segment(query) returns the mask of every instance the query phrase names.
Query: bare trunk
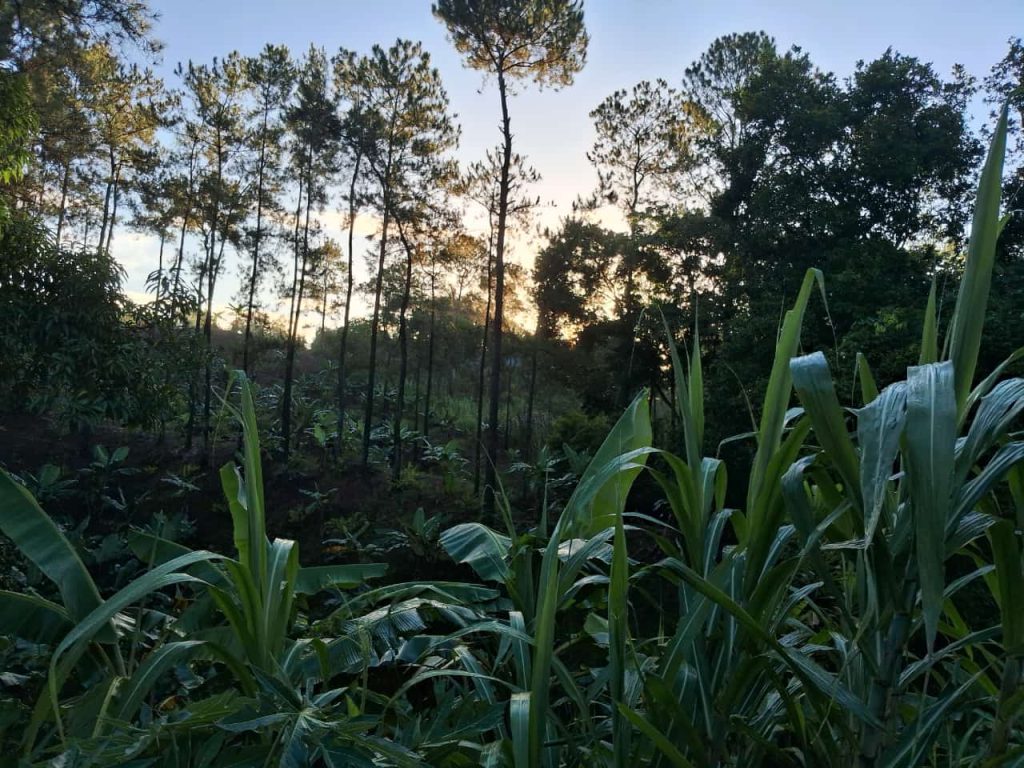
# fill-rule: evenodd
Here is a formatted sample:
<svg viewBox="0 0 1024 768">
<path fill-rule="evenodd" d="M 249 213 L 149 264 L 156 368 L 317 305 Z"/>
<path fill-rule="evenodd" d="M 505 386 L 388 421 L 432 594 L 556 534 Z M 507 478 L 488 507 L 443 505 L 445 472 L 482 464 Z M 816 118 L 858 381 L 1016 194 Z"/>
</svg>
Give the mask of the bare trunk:
<svg viewBox="0 0 1024 768">
<path fill-rule="evenodd" d="M 389 148 L 386 170 L 381 179 L 382 185 L 383 219 L 381 232 L 373 314 L 372 313 L 369 363 L 364 424 L 362 460 L 363 467 L 368 466 L 372 424 L 377 348 L 381 301 L 390 215 L 390 191 L 388 187 L 390 182 L 391 151 Z"/>
<path fill-rule="evenodd" d="M 338 438 L 335 452 L 340 454 L 345 428 L 345 402 L 347 391 L 347 350 L 351 303 L 354 284 L 353 262 L 354 254 L 354 230 L 356 211 L 356 189 L 362 157 L 361 152 L 356 154 L 349 194 L 348 265 L 343 325 L 340 337 L 338 360 L 338 382 L 337 389 L 338 411 Z"/>
<path fill-rule="evenodd" d="M 430 283 L 431 299 L 431 306 L 429 326 L 426 385 L 423 412 L 423 426 L 422 430 L 424 438 L 429 438 L 432 388 L 433 380 L 433 366 L 435 345 L 436 313 L 436 277 L 435 270 L 432 266 Z"/>
<path fill-rule="evenodd" d="M 509 191 L 509 183 L 512 148 L 512 138 L 507 100 L 507 89 L 503 70 L 499 66 L 498 83 L 502 114 L 503 151 L 499 190 L 495 260 L 495 289 L 492 340 L 492 367 L 490 373 L 489 421 L 487 439 L 487 479 L 484 495 L 483 518 L 489 521 L 495 518 L 497 467 L 499 460 L 499 416 L 501 387 L 505 265 L 504 254 Z"/>
<path fill-rule="evenodd" d="M 403 456 L 401 431 L 405 397 L 405 392 L 408 364 L 408 340 L 407 313 L 410 300 L 411 290 L 413 258 L 413 249 L 407 238 L 400 219 L 397 222 L 399 234 L 406 252 L 406 265 L 404 285 L 399 317 L 399 347 L 400 357 L 398 386 L 395 411 L 393 418 L 394 442 L 394 455 L 393 472 L 396 480 L 400 477 Z"/>
<path fill-rule="evenodd" d="M 65 163 L 63 167 L 63 174 L 61 184 L 61 196 L 58 214 L 58 219 L 55 236 L 55 239 L 58 245 L 60 244 L 66 213 L 66 205 L 70 175 L 70 163 Z"/>
<path fill-rule="evenodd" d="M 113 233 L 115 225 L 119 199 L 121 166 L 119 165 L 115 174 L 112 201 L 112 205 L 109 223 L 107 229 L 107 234 L 106 251 L 110 251 Z"/>
<path fill-rule="evenodd" d="M 250 277 L 246 316 L 246 323 L 243 347 L 243 370 L 247 376 L 250 374 L 249 361 L 251 342 L 251 330 L 254 310 L 255 296 L 259 273 L 259 262 L 262 233 L 262 215 L 264 178 L 266 162 L 266 139 L 268 119 L 268 111 L 264 110 L 263 131 L 261 135 L 257 183 L 257 197 L 256 226 L 254 236 L 252 270 Z"/>
<path fill-rule="evenodd" d="M 157 279 L 155 301 L 159 304 L 161 297 L 161 292 L 163 281 L 163 277 L 164 271 L 163 267 L 164 259 L 164 249 L 166 238 L 166 231 L 161 227 L 160 234 L 160 240 L 158 258 L 158 262 Z"/>
<path fill-rule="evenodd" d="M 293 281 L 292 313 L 290 318 L 282 406 L 282 434 L 284 458 L 287 462 L 290 453 L 291 423 L 291 406 L 294 370 L 294 364 L 308 258 L 308 239 L 310 212 L 312 195 L 312 170 L 313 154 L 310 148 L 307 162 L 306 185 L 306 205 L 301 258 L 301 264 L 297 252 L 295 257 L 297 284 Z M 300 197 L 296 220 L 296 248 L 298 251 L 298 240 L 297 233 L 302 202 Z"/>
<path fill-rule="evenodd" d="M 487 343 L 489 333 L 493 293 L 492 288 L 492 254 L 490 246 L 488 250 L 487 275 L 487 297 L 482 337 L 477 394 L 477 409 L 474 462 L 474 494 L 479 495 L 480 489 L 482 450 L 482 432 Z"/>
<path fill-rule="evenodd" d="M 533 426 L 536 385 L 538 362 L 538 337 L 536 332 L 533 341 L 533 348 L 531 356 L 531 369 L 528 399 L 524 445 L 524 457 L 526 461 L 532 460 L 533 454 Z"/>
</svg>

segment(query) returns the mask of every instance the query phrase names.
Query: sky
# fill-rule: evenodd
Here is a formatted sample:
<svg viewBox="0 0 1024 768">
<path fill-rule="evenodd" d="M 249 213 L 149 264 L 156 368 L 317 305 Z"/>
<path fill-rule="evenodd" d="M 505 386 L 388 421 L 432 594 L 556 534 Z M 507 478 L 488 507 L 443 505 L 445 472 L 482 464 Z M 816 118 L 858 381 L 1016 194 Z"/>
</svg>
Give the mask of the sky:
<svg viewBox="0 0 1024 768">
<path fill-rule="evenodd" d="M 614 90 L 659 77 L 678 86 L 684 69 L 720 34 L 762 30 L 775 37 L 780 49 L 799 44 L 817 66 L 842 78 L 851 74 L 858 60 L 873 60 L 889 47 L 932 63 L 945 76 L 956 62 L 981 79 L 1006 52 L 1008 37 L 1024 33 L 1024 0 L 718 0 L 584 0 L 585 22 L 590 36 L 587 63 L 572 85 L 557 92 L 524 84 L 509 105 L 516 152 L 524 153 L 543 178 L 535 191 L 546 205 L 539 217 L 540 225 L 555 226 L 577 197 L 592 192 L 597 178 L 585 155 L 594 138 L 589 112 Z M 154 35 L 165 44 L 158 71 L 171 87 L 177 84 L 172 72 L 177 62 L 208 62 L 233 50 L 254 55 L 268 42 L 287 45 L 296 57 L 314 43 L 332 54 L 342 47 L 365 53 L 374 43 L 389 44 L 399 37 L 421 41 L 440 72 L 462 130 L 458 159 L 469 164 L 499 142 L 498 97 L 493 82 L 485 82 L 480 72 L 467 69 L 447 39 L 444 26 L 432 17 L 429 0 L 150 0 L 159 17 Z M 142 290 L 146 274 L 156 267 L 156 242 L 125 230 L 116 235 L 112 249 L 128 271 L 127 289 L 135 296 Z M 535 245 L 518 242 L 514 259 L 529 265 Z M 234 268 L 222 283 L 225 295 L 233 290 Z M 335 214 L 324 221 L 341 222 Z"/>
</svg>

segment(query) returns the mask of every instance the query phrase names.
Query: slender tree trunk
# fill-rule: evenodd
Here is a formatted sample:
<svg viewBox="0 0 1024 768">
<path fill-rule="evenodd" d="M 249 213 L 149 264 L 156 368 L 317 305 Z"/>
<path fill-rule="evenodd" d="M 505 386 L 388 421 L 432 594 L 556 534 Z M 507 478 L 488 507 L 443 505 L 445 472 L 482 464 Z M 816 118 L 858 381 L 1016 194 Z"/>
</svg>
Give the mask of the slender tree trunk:
<svg viewBox="0 0 1024 768">
<path fill-rule="evenodd" d="M 399 348 L 400 356 L 398 385 L 395 410 L 393 419 L 394 441 L 394 456 L 393 471 L 395 480 L 400 477 L 403 455 L 402 437 L 401 433 L 408 365 L 408 331 L 407 314 L 411 292 L 413 257 L 413 248 L 407 238 L 400 218 L 396 220 L 400 237 L 406 253 L 406 265 L 404 285 L 399 315 Z"/>
<path fill-rule="evenodd" d="M 508 372 L 506 393 L 505 416 L 504 443 L 503 448 L 507 452 L 510 446 L 511 426 L 511 410 L 513 382 L 514 368 L 509 365 Z"/>
<path fill-rule="evenodd" d="M 155 301 L 159 304 L 161 297 L 161 292 L 163 281 L 164 248 L 166 239 L 166 230 L 161 227 L 160 234 L 160 240 L 158 258 L 158 264 L 156 290 Z"/>
<path fill-rule="evenodd" d="M 531 357 L 531 370 L 528 397 L 528 399 L 525 436 L 524 441 L 524 457 L 526 461 L 531 461 L 533 457 L 533 427 L 537 372 L 538 366 L 538 335 L 535 331 L 533 342 L 533 347 Z"/>
<path fill-rule="evenodd" d="M 431 401 L 433 378 L 433 367 L 435 344 L 436 320 L 436 275 L 434 266 L 432 264 L 430 283 L 431 306 L 429 326 L 426 383 L 423 412 L 423 435 L 425 439 L 429 438 L 429 434 L 431 423 Z"/>
<path fill-rule="evenodd" d="M 414 395 L 412 411 L 413 415 L 414 429 L 417 429 L 420 410 L 422 363 L 422 353 L 418 350 L 416 356 L 416 365 L 414 377 Z M 418 446 L 414 445 L 413 450 L 413 456 L 414 460 L 418 458 L 419 454 Z"/>
<path fill-rule="evenodd" d="M 363 438 L 362 464 L 368 467 L 372 422 L 378 336 L 381 301 L 385 263 L 388 229 L 390 222 L 390 207 L 389 194 L 385 190 L 384 195 L 383 217 L 379 251 L 378 268 L 375 289 L 374 305 L 371 323 L 370 350 Z"/>
<path fill-rule="evenodd" d="M 172 307 L 177 300 L 180 283 L 180 274 L 183 263 L 185 239 L 187 229 L 188 217 L 187 211 L 183 216 L 180 232 L 179 244 L 173 269 L 174 273 L 174 277 L 171 300 L 172 302 Z"/>
<path fill-rule="evenodd" d="M 351 303 L 354 284 L 354 227 L 357 208 L 356 189 L 363 154 L 357 151 L 349 193 L 348 242 L 348 267 L 346 285 L 346 293 L 342 331 L 340 337 L 338 357 L 338 382 L 337 386 L 338 420 L 336 453 L 340 455 L 346 426 L 345 417 L 345 403 L 347 392 L 347 351 Z"/>
<path fill-rule="evenodd" d="M 179 244 L 174 270 L 175 274 L 172 295 L 172 309 L 177 300 L 180 283 L 180 275 L 183 264 L 185 239 L 188 224 L 192 211 L 191 202 L 188 203 L 182 214 L 182 221 Z M 188 198 L 190 202 L 194 176 L 195 143 L 192 145 L 189 157 L 189 172 L 187 186 Z"/>
<path fill-rule="evenodd" d="M 489 521 L 495 518 L 497 467 L 499 460 L 499 420 L 504 309 L 504 287 L 505 269 L 504 254 L 509 192 L 509 182 L 512 151 L 512 138 L 508 108 L 506 83 L 503 68 L 498 66 L 498 83 L 502 115 L 503 153 L 499 189 L 497 231 L 495 254 L 495 290 L 492 341 L 492 367 L 490 373 L 489 421 L 487 439 L 487 471 L 484 495 L 483 518 Z"/>
<path fill-rule="evenodd" d="M 110 164 L 110 174 L 105 189 L 98 245 L 98 250 L 102 250 L 105 242 L 112 193 L 115 165 L 113 153 L 111 149 L 109 154 Z"/>
<path fill-rule="evenodd" d="M 247 305 L 245 334 L 243 345 L 243 370 L 248 377 L 250 372 L 249 363 L 251 340 L 251 330 L 254 310 L 255 296 L 259 274 L 259 262 L 262 233 L 263 194 L 266 160 L 266 148 L 268 115 L 265 109 L 260 144 L 260 151 L 258 164 L 256 224 L 254 236 L 252 270 L 250 277 Z"/>
<path fill-rule="evenodd" d="M 217 275 L 221 259 L 217 256 L 217 229 L 220 224 L 219 210 L 223 185 L 223 161 L 224 157 L 222 137 L 218 134 L 216 144 L 217 170 L 217 183 L 211 220 L 210 235 L 209 270 L 207 277 L 207 290 L 206 313 L 204 328 L 205 352 L 205 366 L 203 424 L 204 465 L 209 467 L 212 457 L 211 430 L 212 362 L 212 305 Z M 222 255 L 224 246 L 223 241 L 220 246 Z"/>
<path fill-rule="evenodd" d="M 490 246 L 488 250 L 487 273 L 487 297 L 482 337 L 477 394 L 477 409 L 474 462 L 474 494 L 479 496 L 480 490 L 482 451 L 482 432 L 486 361 L 492 304 L 492 252 Z"/>
<path fill-rule="evenodd" d="M 112 199 L 112 205 L 109 223 L 107 229 L 106 251 L 110 251 L 116 219 L 119 200 L 121 166 L 118 165 L 114 180 Z"/>
<path fill-rule="evenodd" d="M 66 213 L 66 205 L 70 175 L 70 162 L 65 162 L 63 166 L 63 172 L 61 184 L 61 196 L 58 214 L 58 219 L 55 236 L 55 239 L 58 245 L 60 244 Z"/>
<path fill-rule="evenodd" d="M 292 310 L 290 315 L 283 396 L 282 401 L 282 427 L 283 455 L 286 462 L 290 454 L 291 408 L 295 356 L 308 256 L 308 236 L 312 191 L 312 148 L 308 155 L 306 179 L 306 211 L 302 245 L 301 264 L 298 251 L 298 236 L 299 216 L 302 204 L 301 194 L 296 216 L 296 241 L 295 268 L 292 297 Z"/>
<path fill-rule="evenodd" d="M 328 265 L 325 260 L 323 267 L 323 281 L 322 292 L 321 315 L 321 334 L 325 333 L 326 325 L 326 317 L 328 301 L 328 296 L 329 276 Z"/>
<path fill-rule="evenodd" d="M 195 419 L 198 402 L 198 383 L 199 373 L 198 369 L 191 372 L 189 383 L 189 414 L 186 427 L 186 450 L 192 449 L 195 427 Z M 203 313 L 204 287 L 204 282 L 207 269 L 207 260 L 204 260 L 200 268 L 196 297 L 196 308 L 193 332 L 193 342 L 197 347 L 201 346 L 201 333 Z M 204 254 L 209 246 L 209 238 L 204 236 Z"/>
</svg>

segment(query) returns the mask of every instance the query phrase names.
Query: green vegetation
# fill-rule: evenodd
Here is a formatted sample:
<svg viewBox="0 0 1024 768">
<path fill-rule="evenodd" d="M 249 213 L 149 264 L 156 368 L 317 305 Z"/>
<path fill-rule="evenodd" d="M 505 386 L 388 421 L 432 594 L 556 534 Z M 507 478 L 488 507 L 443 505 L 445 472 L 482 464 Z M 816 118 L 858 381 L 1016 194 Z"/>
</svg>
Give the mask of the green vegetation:
<svg viewBox="0 0 1024 768">
<path fill-rule="evenodd" d="M 506 77 L 568 87 L 586 59 L 582 4 L 568 0 L 439 2 L 432 9 L 469 65 L 497 78 L 502 145 L 464 170 L 451 157 L 459 132 L 430 54 L 411 40 L 331 57 L 315 46 L 297 63 L 283 47 L 180 67 L 178 92 L 119 57 L 126 39 L 154 53 L 145 3 L 63 0 L 0 15 L 0 415 L 0 767 L 65 766 L 472 766 L 618 768 L 1009 766 L 1024 765 L 1024 378 L 1019 378 L 1022 222 L 1012 211 L 1022 175 L 1020 39 L 985 84 L 997 109 L 983 159 L 965 109 L 975 87 L 962 71 L 945 82 L 927 64 L 891 51 L 842 82 L 760 33 L 717 39 L 674 87 L 661 80 L 614 93 L 593 111 L 598 188 L 540 247 L 530 275 L 506 257 L 529 221 L 537 173 L 513 150 Z M 125 208 L 161 245 L 148 303 L 128 299 L 112 237 Z M 239 256 L 241 278 L 229 328 L 214 299 L 229 256 Z M 367 285 L 353 281 L 356 218 L 373 214 Z M 333 198 L 346 213 L 338 242 L 328 236 L 321 214 Z M 275 281 L 288 314 L 278 326 L 264 302 Z M 485 234 L 470 232 L 472 205 L 488 214 Z M 619 232 L 597 223 L 610 205 L 623 217 Z M 307 348 L 302 322 L 314 307 L 319 328 Z M 357 289 L 373 308 L 366 318 L 349 311 Z"/>
</svg>

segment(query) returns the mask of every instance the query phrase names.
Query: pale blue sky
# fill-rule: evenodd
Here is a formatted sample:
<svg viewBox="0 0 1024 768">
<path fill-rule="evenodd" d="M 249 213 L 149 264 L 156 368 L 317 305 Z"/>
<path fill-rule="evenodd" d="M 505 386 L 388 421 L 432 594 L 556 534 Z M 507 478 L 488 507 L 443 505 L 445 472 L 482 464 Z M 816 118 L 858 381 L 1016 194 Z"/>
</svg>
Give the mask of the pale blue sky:
<svg viewBox="0 0 1024 768">
<path fill-rule="evenodd" d="M 872 60 L 889 47 L 933 63 L 943 75 L 959 62 L 980 79 L 1005 53 L 1008 36 L 1024 33 L 1024 0 L 925 1 L 921 0 L 860 0 L 856 2 L 829 2 L 825 0 L 725 0 L 584 0 L 586 23 L 591 38 L 587 65 L 572 87 L 556 92 L 524 88 L 510 106 L 517 151 L 525 153 L 544 178 L 536 192 L 557 206 L 544 214 L 543 221 L 553 224 L 579 194 L 590 192 L 596 178 L 584 155 L 593 140 L 588 112 L 613 90 L 659 76 L 677 85 L 684 68 L 720 34 L 762 29 L 775 37 L 781 47 L 800 44 L 818 66 L 846 77 L 859 59 Z M 459 56 L 446 40 L 444 27 L 432 17 L 428 0 L 152 0 L 161 17 L 154 32 L 165 44 L 161 74 L 174 86 L 173 65 L 183 60 L 205 61 L 234 49 L 244 54 L 255 54 L 266 42 L 285 43 L 298 56 L 313 42 L 332 53 L 340 46 L 364 52 L 375 42 L 390 43 L 398 36 L 422 41 L 440 71 L 463 129 L 459 158 L 469 162 L 498 141 L 497 95 L 476 72 L 463 68 Z M 150 246 L 139 241 L 134 247 L 122 240 L 132 288 L 137 289 L 142 275 L 155 264 L 155 256 L 144 266 Z M 532 260 L 524 247 L 520 259 Z"/>
</svg>

